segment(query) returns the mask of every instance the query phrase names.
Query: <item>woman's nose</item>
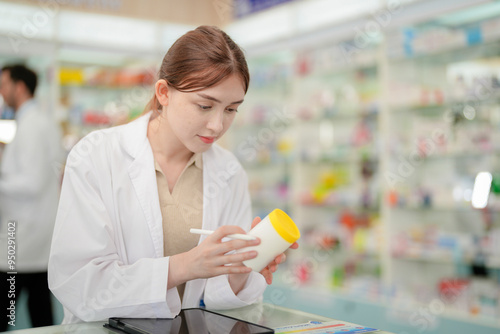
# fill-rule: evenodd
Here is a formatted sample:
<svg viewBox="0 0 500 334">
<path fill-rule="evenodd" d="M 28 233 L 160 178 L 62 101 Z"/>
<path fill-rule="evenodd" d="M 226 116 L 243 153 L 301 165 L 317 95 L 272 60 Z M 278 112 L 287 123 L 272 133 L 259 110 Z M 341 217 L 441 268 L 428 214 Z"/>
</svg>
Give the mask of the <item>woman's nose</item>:
<svg viewBox="0 0 500 334">
<path fill-rule="evenodd" d="M 211 116 L 207 125 L 207 128 L 211 130 L 216 134 L 220 133 L 223 129 L 223 111 L 215 111 Z"/>
</svg>

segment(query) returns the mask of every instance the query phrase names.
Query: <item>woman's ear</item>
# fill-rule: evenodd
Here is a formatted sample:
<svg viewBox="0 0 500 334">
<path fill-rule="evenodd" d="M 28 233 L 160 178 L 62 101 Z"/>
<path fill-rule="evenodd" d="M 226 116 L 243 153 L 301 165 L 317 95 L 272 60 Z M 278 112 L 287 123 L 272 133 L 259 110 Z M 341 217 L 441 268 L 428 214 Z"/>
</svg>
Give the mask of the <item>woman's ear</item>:
<svg viewBox="0 0 500 334">
<path fill-rule="evenodd" d="M 169 89 L 168 84 L 165 79 L 161 79 L 156 82 L 155 87 L 155 93 L 158 101 L 162 106 L 166 106 L 168 105 L 169 97 Z"/>
</svg>

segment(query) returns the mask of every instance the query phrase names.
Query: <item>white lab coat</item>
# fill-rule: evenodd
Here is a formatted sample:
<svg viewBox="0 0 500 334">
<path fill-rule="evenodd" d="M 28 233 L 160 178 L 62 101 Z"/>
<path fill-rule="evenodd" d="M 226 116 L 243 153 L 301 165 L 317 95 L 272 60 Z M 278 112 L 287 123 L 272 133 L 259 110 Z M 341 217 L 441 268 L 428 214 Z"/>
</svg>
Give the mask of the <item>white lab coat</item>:
<svg viewBox="0 0 500 334">
<path fill-rule="evenodd" d="M 175 316 L 181 309 L 180 299 L 176 287 L 167 291 L 167 281 L 169 266 L 169 257 L 163 257 L 163 240 L 162 223 L 152 149 L 147 138 L 147 128 L 151 112 L 128 124 L 91 133 L 77 144 L 70 153 L 67 161 L 49 262 L 49 287 L 65 308 L 64 323 L 101 320 L 112 316 L 129 317 L 165 318 Z M 246 174 L 232 153 L 214 144 L 209 150 L 203 153 L 203 229 L 214 230 L 222 225 L 238 225 L 249 231 L 252 219 Z M 246 306 L 259 300 L 267 285 L 262 274 L 252 272 L 244 288 L 236 296 L 232 291 L 225 275 L 207 279 L 199 279 L 187 282 L 182 303 L 183 308 L 198 307 L 202 298 L 207 308 L 222 309 Z"/>
<path fill-rule="evenodd" d="M 47 271 L 50 246 L 59 197 L 60 179 L 62 174 L 60 162 L 62 158 L 61 133 L 54 120 L 38 108 L 34 100 L 27 100 L 16 113 L 17 130 L 14 139 L 6 146 L 2 156 L 0 167 L 0 271 L 15 271 L 23 273 L 43 272 Z M 7 261 L 8 221 L 16 221 L 15 270 L 9 267 Z"/>
</svg>

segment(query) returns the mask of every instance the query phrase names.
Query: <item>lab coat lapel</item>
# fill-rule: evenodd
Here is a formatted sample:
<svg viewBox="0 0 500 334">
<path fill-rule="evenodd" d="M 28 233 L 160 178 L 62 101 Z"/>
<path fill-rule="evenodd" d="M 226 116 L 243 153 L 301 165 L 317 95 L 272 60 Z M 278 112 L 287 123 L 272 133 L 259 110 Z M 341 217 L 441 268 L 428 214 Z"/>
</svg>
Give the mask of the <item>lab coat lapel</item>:
<svg viewBox="0 0 500 334">
<path fill-rule="evenodd" d="M 130 127 L 126 137 L 128 142 L 135 144 L 134 150 L 130 150 L 133 159 L 128 168 L 128 172 L 135 191 L 149 228 L 153 242 L 155 251 L 157 257 L 163 257 L 163 234 L 162 219 L 159 201 L 153 155 L 152 150 L 146 135 L 147 131 L 147 121 L 150 117 L 146 117 L 146 122 L 137 122 L 137 127 Z"/>
<path fill-rule="evenodd" d="M 227 203 L 226 198 L 229 192 L 227 191 L 229 175 L 227 162 L 219 152 L 220 148 L 215 143 L 210 149 L 203 153 L 203 229 L 215 230 L 220 225 L 221 213 L 225 204 Z"/>
<path fill-rule="evenodd" d="M 224 191 L 228 185 L 225 177 L 224 168 L 224 161 L 217 155 L 214 147 L 215 143 L 209 150 L 203 153 L 203 218 L 202 229 L 216 230 L 220 223 L 222 207 L 226 203 L 223 199 L 223 195 Z M 182 308 L 199 307 L 199 296 L 202 294 L 206 284 L 206 279 L 195 279 L 187 282 L 183 297 Z M 207 237 L 201 236 L 199 242 L 200 243 Z"/>
</svg>

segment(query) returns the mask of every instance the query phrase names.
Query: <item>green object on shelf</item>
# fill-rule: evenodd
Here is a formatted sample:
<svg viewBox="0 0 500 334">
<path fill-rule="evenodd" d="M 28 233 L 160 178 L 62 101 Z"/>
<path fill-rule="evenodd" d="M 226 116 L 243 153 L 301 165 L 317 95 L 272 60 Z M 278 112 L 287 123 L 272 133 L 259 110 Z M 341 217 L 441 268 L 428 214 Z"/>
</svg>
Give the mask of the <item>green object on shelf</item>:
<svg viewBox="0 0 500 334">
<path fill-rule="evenodd" d="M 374 271 L 375 277 L 379 277 L 378 278 L 382 277 L 382 269 L 380 264 L 378 264 L 377 266 L 376 264 Z"/>
<path fill-rule="evenodd" d="M 496 194 L 500 194 L 500 173 L 496 173 L 498 174 L 493 174 L 493 176 L 491 186 L 491 192 L 495 193 Z"/>
<path fill-rule="evenodd" d="M 129 114 L 129 119 L 132 120 L 140 116 L 141 115 L 143 110 L 135 108 L 131 110 Z"/>
<path fill-rule="evenodd" d="M 335 287 L 341 287 L 343 283 L 344 277 L 344 272 L 343 268 L 339 267 L 335 267 L 332 271 L 332 286 Z"/>
</svg>

